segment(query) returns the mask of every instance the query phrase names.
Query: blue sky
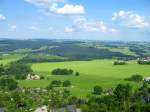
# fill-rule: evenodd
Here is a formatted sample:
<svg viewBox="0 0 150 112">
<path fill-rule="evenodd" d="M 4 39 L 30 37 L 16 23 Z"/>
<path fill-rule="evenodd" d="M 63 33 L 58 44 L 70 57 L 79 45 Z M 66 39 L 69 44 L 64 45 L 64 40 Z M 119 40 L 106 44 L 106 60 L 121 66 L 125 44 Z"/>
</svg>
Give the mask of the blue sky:
<svg viewBox="0 0 150 112">
<path fill-rule="evenodd" d="M 20 39 L 37 38 L 60 39 L 75 39 L 96 40 L 109 40 L 142 41 L 150 41 L 150 1 L 148 0 L 0 0 L 0 38 L 15 38 Z"/>
</svg>

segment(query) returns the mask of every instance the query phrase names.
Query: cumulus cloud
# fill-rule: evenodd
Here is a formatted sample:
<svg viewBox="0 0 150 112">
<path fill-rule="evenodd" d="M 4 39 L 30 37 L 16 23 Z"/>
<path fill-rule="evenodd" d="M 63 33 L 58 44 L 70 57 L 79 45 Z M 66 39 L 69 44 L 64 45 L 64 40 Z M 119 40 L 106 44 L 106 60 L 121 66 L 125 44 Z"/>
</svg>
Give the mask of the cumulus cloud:
<svg viewBox="0 0 150 112">
<path fill-rule="evenodd" d="M 117 31 L 117 29 L 108 27 L 103 21 L 101 21 L 89 20 L 82 16 L 78 16 L 74 18 L 74 21 L 77 26 L 78 27 L 84 30 L 84 31 L 91 32 L 96 32 L 111 33 L 116 33 Z"/>
<path fill-rule="evenodd" d="M 0 21 L 2 21 L 6 19 L 6 17 L 4 15 L 0 14 Z"/>
<path fill-rule="evenodd" d="M 71 27 L 65 27 L 64 32 L 66 33 L 70 33 L 74 31 L 75 30 Z"/>
<path fill-rule="evenodd" d="M 56 7 L 53 8 L 55 8 L 54 12 L 58 14 L 82 14 L 86 11 L 84 11 L 84 7 L 81 5 L 75 5 L 69 4 L 65 4 L 64 6 L 60 8 Z M 55 6 L 57 6 L 56 4 Z"/>
<path fill-rule="evenodd" d="M 148 25 L 150 24 L 146 21 L 145 17 L 138 14 L 132 11 L 128 11 L 120 10 L 119 12 L 115 12 L 113 15 L 112 20 L 114 21 L 118 21 L 122 24 L 132 28 L 142 28 L 150 26 Z"/>
<path fill-rule="evenodd" d="M 32 4 L 46 10 L 47 11 L 51 13 L 60 14 L 83 14 L 85 11 L 84 7 L 81 5 L 65 4 L 65 0 L 24 0 L 24 1 Z M 61 6 L 61 7 L 59 6 L 60 4 Z"/>
</svg>

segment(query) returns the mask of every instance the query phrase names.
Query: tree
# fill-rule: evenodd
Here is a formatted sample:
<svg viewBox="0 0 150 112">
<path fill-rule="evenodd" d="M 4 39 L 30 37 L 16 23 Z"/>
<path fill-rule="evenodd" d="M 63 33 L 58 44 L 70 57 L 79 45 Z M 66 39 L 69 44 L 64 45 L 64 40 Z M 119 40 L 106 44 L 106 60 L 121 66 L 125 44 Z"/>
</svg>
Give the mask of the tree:
<svg viewBox="0 0 150 112">
<path fill-rule="evenodd" d="M 114 92 L 116 96 L 121 103 L 123 103 L 123 105 L 120 105 L 120 109 L 122 107 L 125 111 L 129 111 L 129 99 L 132 94 L 132 87 L 128 84 L 124 85 L 122 84 L 118 84 L 117 87 L 116 87 Z"/>
<path fill-rule="evenodd" d="M 103 90 L 102 87 L 101 87 L 97 85 L 94 87 L 93 95 L 94 94 L 98 95 L 102 94 Z"/>
<path fill-rule="evenodd" d="M 143 80 L 143 76 L 141 75 L 136 74 L 134 75 L 133 75 L 129 78 L 124 79 L 127 80 L 132 81 L 139 82 Z"/>
<path fill-rule="evenodd" d="M 76 71 L 75 76 L 79 76 L 80 75 L 78 71 L 77 73 Z"/>
<path fill-rule="evenodd" d="M 27 74 L 28 74 L 33 72 L 31 68 L 29 68 L 31 67 L 27 65 L 22 63 L 13 62 L 11 63 L 7 66 L 7 67 L 6 71 L 7 75 L 11 75 L 15 76 L 16 79 L 25 79 Z"/>
<path fill-rule="evenodd" d="M 139 82 L 143 80 L 143 76 L 142 75 L 134 74 L 136 75 L 132 75 L 131 80 L 134 81 Z"/>
<path fill-rule="evenodd" d="M 67 80 L 63 82 L 63 87 L 69 87 L 71 84 L 72 83 L 68 80 Z"/>
<path fill-rule="evenodd" d="M 5 68 L 3 64 L 1 64 L 0 67 L 0 76 L 3 75 L 5 75 Z"/>
<path fill-rule="evenodd" d="M 60 80 L 52 80 L 51 85 L 56 87 L 60 87 L 62 83 Z"/>
<path fill-rule="evenodd" d="M 6 90 L 14 90 L 18 87 L 18 83 L 12 78 L 8 76 L 4 76 L 0 78 L 0 88 Z"/>
</svg>

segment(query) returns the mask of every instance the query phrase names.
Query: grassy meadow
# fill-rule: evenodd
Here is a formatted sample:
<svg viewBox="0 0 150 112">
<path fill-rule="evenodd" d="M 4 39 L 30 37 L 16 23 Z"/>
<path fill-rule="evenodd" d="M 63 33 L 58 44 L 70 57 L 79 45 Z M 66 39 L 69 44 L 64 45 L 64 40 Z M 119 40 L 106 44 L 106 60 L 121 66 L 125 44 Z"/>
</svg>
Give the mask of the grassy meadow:
<svg viewBox="0 0 150 112">
<path fill-rule="evenodd" d="M 5 65 L 11 62 L 16 61 L 24 57 L 22 56 L 24 55 L 12 54 L 4 54 L 6 55 L 1 55 L 0 58 L 0 64 L 4 64 Z"/>
<path fill-rule="evenodd" d="M 148 65 L 139 65 L 135 62 L 137 61 L 130 61 L 129 60 L 128 65 L 120 65 L 114 66 L 113 64 L 114 60 L 95 60 L 91 61 L 77 61 L 59 62 L 39 63 L 33 64 L 31 65 L 34 72 L 37 74 L 45 77 L 45 80 L 36 80 L 32 81 L 28 80 L 19 81 L 19 83 L 21 86 L 28 87 L 46 87 L 51 81 L 52 80 L 62 80 L 60 81 L 66 80 L 70 80 L 72 84 L 71 88 L 70 89 L 72 93 L 73 94 L 82 97 L 83 95 L 83 97 L 92 92 L 92 90 L 93 86 L 98 85 L 102 86 L 104 89 L 108 89 L 112 87 L 114 87 L 119 83 L 130 83 L 136 88 L 137 84 L 138 85 L 140 84 L 130 81 L 125 81 L 124 79 L 134 74 L 140 74 L 144 76 L 144 77 L 149 76 L 150 76 L 150 70 Z M 70 68 L 74 70 L 76 73 L 76 71 L 80 73 L 80 75 L 78 76 L 73 75 L 67 76 L 57 76 L 51 75 L 51 71 L 56 68 Z"/>
</svg>

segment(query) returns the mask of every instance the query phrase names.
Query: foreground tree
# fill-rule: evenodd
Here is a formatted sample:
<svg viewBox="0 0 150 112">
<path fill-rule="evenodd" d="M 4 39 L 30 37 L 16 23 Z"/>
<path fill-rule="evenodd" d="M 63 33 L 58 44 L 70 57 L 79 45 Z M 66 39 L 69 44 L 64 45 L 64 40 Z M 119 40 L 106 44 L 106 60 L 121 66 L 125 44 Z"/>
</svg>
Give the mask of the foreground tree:
<svg viewBox="0 0 150 112">
<path fill-rule="evenodd" d="M 130 101 L 129 103 L 129 98 L 131 97 L 132 93 L 132 88 L 129 84 L 123 85 L 124 84 L 119 84 L 115 89 L 114 93 L 115 93 L 116 96 L 120 102 L 120 110 L 127 111 L 129 111 L 130 106 L 129 108 L 130 104 L 129 106 Z"/>
<path fill-rule="evenodd" d="M 16 79 L 25 79 L 27 74 L 32 73 L 32 69 L 30 68 L 31 67 L 23 63 L 15 62 L 13 62 L 11 63 L 7 66 L 6 73 L 7 75 L 11 75 L 15 76 Z"/>
<path fill-rule="evenodd" d="M 2 76 L 0 79 L 0 88 L 4 90 L 15 90 L 18 86 L 18 84 L 12 77 L 8 76 Z"/>
</svg>

